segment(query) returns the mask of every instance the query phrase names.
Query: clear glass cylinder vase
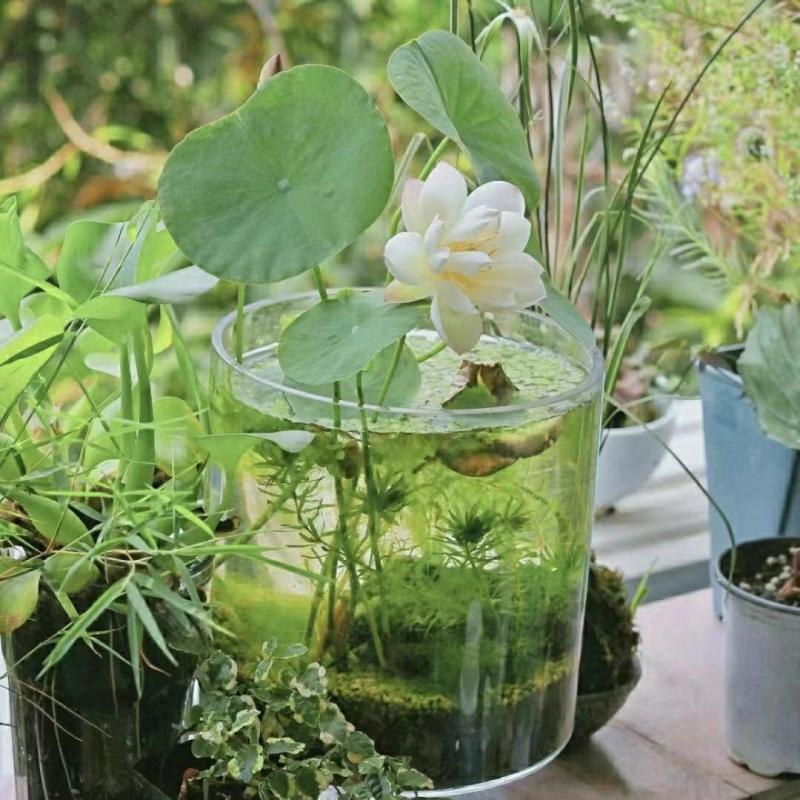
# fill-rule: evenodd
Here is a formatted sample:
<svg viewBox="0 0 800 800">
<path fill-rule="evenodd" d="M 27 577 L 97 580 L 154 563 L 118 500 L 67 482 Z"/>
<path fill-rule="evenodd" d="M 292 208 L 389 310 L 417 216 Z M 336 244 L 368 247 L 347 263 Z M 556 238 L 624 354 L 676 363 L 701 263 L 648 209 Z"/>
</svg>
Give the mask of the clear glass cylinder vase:
<svg viewBox="0 0 800 800">
<path fill-rule="evenodd" d="M 465 359 L 484 365 L 500 384 L 513 387 L 511 398 L 490 407 L 472 408 L 463 390 L 469 367 L 450 349 L 436 353 L 436 333 L 425 325 L 409 333 L 395 380 L 421 384 L 409 407 L 358 405 L 353 379 L 342 382 L 340 403 L 333 404 L 331 387 L 300 386 L 284 379 L 276 355 L 281 329 L 318 298 L 306 294 L 249 305 L 240 330 L 241 360 L 236 358 L 235 314 L 222 319 L 213 336 L 210 401 L 215 431 L 259 433 L 302 429 L 315 435 L 310 444 L 294 454 L 267 440 L 247 455 L 225 497 L 233 498 L 244 526 L 255 524 L 271 557 L 313 575 L 229 561 L 215 580 L 214 598 L 245 651 L 274 636 L 284 644 L 305 643 L 313 656 L 327 666 L 332 694 L 352 723 L 372 737 L 383 754 L 409 756 L 414 766 L 432 777 L 435 795 L 445 796 L 487 788 L 536 770 L 554 758 L 571 738 L 590 540 L 602 386 L 602 360 L 547 317 L 527 311 L 487 318 L 481 343 Z M 363 385 L 384 383 L 377 364 Z"/>
</svg>

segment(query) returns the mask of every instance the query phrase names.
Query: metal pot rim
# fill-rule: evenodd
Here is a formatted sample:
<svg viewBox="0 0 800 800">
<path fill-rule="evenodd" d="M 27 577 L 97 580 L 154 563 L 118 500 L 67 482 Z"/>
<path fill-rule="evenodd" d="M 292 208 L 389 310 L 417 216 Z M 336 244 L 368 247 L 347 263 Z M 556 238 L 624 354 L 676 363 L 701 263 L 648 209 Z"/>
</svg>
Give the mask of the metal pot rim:
<svg viewBox="0 0 800 800">
<path fill-rule="evenodd" d="M 724 592 L 729 593 L 744 601 L 756 606 L 792 616 L 800 617 L 800 608 L 789 606 L 759 597 L 750 593 L 731 583 L 723 572 L 721 566 L 722 562 L 731 552 L 733 548 L 728 548 L 719 556 L 714 565 L 714 572 L 716 580 Z M 794 543 L 800 545 L 800 537 L 771 537 L 753 540 L 737 545 L 737 551 L 766 543 Z"/>
</svg>

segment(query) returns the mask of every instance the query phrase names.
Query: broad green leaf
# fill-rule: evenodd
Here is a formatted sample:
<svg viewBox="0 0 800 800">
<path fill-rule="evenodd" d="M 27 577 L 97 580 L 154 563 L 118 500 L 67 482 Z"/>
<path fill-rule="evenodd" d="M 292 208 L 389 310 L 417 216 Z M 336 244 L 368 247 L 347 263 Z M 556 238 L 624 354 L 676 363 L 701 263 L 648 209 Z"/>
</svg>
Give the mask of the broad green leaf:
<svg viewBox="0 0 800 800">
<path fill-rule="evenodd" d="M 220 280 L 196 266 L 190 266 L 148 281 L 112 290 L 107 295 L 123 297 L 146 303 L 158 304 L 165 303 L 173 304 L 186 303 L 211 290 L 217 285 Z"/>
<path fill-rule="evenodd" d="M 745 350 L 738 362 L 738 369 L 744 381 L 746 394 L 754 405 L 762 428 L 772 438 L 791 448 L 800 450 L 800 361 L 800 307 L 789 304 L 780 309 L 769 308 L 761 310 L 747 339 Z"/>
<path fill-rule="evenodd" d="M 100 579 L 100 572 L 91 560 L 86 557 L 85 553 L 64 550 L 60 550 L 48 557 L 44 564 L 43 570 L 45 575 L 56 590 L 71 594 L 80 592 Z"/>
<path fill-rule="evenodd" d="M 154 400 L 155 442 L 156 464 L 170 475 L 178 475 L 194 467 L 197 463 L 194 441 L 196 436 L 202 432 L 201 426 L 190 406 L 180 398 L 165 396 Z"/>
<path fill-rule="evenodd" d="M 49 278 L 49 270 L 33 251 L 26 247 L 18 218 L 16 197 L 10 196 L 0 203 L 0 263 L 42 280 Z M 0 315 L 8 318 L 16 327 L 19 323 L 19 304 L 22 299 L 33 288 L 32 284 L 20 277 L 4 274 L 2 280 L 2 291 L 0 291 Z"/>
<path fill-rule="evenodd" d="M 71 308 L 63 299 L 45 292 L 36 292 L 23 298 L 19 306 L 20 323 L 25 327 L 33 324 L 40 318 L 46 315 L 58 317 L 67 320 L 71 315 Z"/>
<path fill-rule="evenodd" d="M 15 401 L 18 395 L 45 365 L 58 345 L 57 337 L 61 336 L 65 330 L 61 318 L 45 315 L 30 326 L 21 330 L 0 344 L 0 406 L 5 406 Z M 18 358 L 21 354 L 29 353 L 26 357 Z"/>
<path fill-rule="evenodd" d="M 430 124 L 462 147 L 470 158 L 481 183 L 496 180 L 510 181 L 521 189 L 530 209 L 536 208 L 539 198 L 539 183 L 516 111 L 479 59 L 460 38 L 446 31 L 428 31 L 417 39 L 397 49 L 391 56 L 388 69 L 390 81 L 402 99 Z"/>
<path fill-rule="evenodd" d="M 291 322 L 281 336 L 278 352 L 279 364 L 287 378 L 306 384 L 330 383 L 351 377 L 366 367 L 374 356 L 413 329 L 427 313 L 427 309 L 418 304 L 384 304 L 379 293 L 364 294 L 341 290 L 336 297 L 311 307 Z"/>
<path fill-rule="evenodd" d="M 128 223 L 108 223 L 89 220 L 81 220 L 71 224 L 67 230 L 56 268 L 59 285 L 77 302 L 82 303 L 102 291 L 119 286 L 128 285 L 136 281 L 136 259 L 141 245 L 133 245 L 127 235 Z"/>
<path fill-rule="evenodd" d="M 76 514 L 63 503 L 51 498 L 30 493 L 17 488 L 11 488 L 6 491 L 7 496 L 22 506 L 33 526 L 46 542 L 65 547 L 79 540 L 88 541 L 87 528 Z"/>
<path fill-rule="evenodd" d="M 119 343 L 124 340 L 129 333 L 136 330 L 141 330 L 146 324 L 147 306 L 127 298 L 105 294 L 91 299 L 81 304 L 74 312 L 76 318 L 85 320 L 102 335 L 113 342 Z"/>
<path fill-rule="evenodd" d="M 120 223 L 109 223 L 91 220 L 83 220 L 73 223 L 67 230 L 56 270 L 60 286 L 79 304 L 102 292 L 112 291 L 154 280 L 178 262 L 179 254 L 177 247 L 164 227 L 158 220 L 158 211 L 153 201 L 145 202 L 130 220 Z"/>
<path fill-rule="evenodd" d="M 219 464 L 228 475 L 232 475 L 244 454 L 265 441 L 272 442 L 288 453 L 295 454 L 300 452 L 313 441 L 315 434 L 305 431 L 294 431 L 289 430 L 270 433 L 236 433 L 200 434 L 195 437 L 196 443 L 209 455 L 213 462 Z"/>
<path fill-rule="evenodd" d="M 341 70 L 319 65 L 297 66 L 270 79 L 235 112 L 190 134 L 174 148 L 167 161 L 159 185 L 159 202 L 166 225 L 183 253 L 197 265 L 221 278 L 250 283 L 277 281 L 300 274 L 346 247 L 381 214 L 391 191 L 394 168 L 388 129 L 373 101 L 357 82 Z"/>
<path fill-rule="evenodd" d="M 14 438 L 6 433 L 0 432 L 0 487 L 5 483 L 11 483 L 15 482 L 21 478 L 24 470 L 24 465 L 21 460 Z"/>
<path fill-rule="evenodd" d="M 23 625 L 33 615 L 38 603 L 38 592 L 41 573 L 37 568 L 0 580 L 0 634 L 9 634 Z"/>
<path fill-rule="evenodd" d="M 404 346 L 387 394 L 384 400 L 384 405 L 398 407 L 409 407 L 418 393 L 421 383 L 421 372 L 414 353 L 408 346 Z M 291 407 L 295 418 L 306 421 L 312 421 L 330 417 L 330 403 L 332 399 L 332 384 L 308 384 L 287 380 L 287 386 L 324 398 L 324 401 L 287 394 L 286 399 Z M 394 359 L 396 344 L 391 344 L 375 356 L 362 373 L 362 388 L 366 405 L 378 405 Z M 358 404 L 358 397 L 355 378 L 351 377 L 340 383 L 341 400 Z M 358 410 L 342 408 L 342 417 L 353 417 L 358 414 Z"/>
<path fill-rule="evenodd" d="M 158 222 L 149 228 L 142 244 L 138 257 L 136 269 L 136 276 L 137 282 L 148 282 L 186 263 L 177 246 L 163 222 Z M 149 207 L 145 206 L 145 210 Z"/>
</svg>

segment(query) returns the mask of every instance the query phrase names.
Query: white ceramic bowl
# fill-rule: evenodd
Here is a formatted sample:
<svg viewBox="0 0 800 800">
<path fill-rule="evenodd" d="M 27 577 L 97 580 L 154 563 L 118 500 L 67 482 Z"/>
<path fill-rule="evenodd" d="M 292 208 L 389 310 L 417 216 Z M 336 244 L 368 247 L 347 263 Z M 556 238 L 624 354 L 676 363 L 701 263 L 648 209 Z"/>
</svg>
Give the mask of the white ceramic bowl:
<svg viewBox="0 0 800 800">
<path fill-rule="evenodd" d="M 659 439 L 668 443 L 675 429 L 675 408 L 670 399 L 656 401 L 662 412 L 660 417 L 647 425 L 608 429 L 603 430 L 598 461 L 595 497 L 595 511 L 611 507 L 621 499 L 641 488 L 651 476 L 667 452 Z"/>
</svg>

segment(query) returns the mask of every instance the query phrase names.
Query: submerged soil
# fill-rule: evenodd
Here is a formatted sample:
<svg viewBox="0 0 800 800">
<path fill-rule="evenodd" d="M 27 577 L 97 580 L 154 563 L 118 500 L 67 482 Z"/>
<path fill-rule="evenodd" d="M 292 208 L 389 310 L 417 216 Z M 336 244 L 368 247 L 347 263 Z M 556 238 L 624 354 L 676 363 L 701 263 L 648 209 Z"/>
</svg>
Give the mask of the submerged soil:
<svg viewBox="0 0 800 800">
<path fill-rule="evenodd" d="M 564 692 L 574 678 L 574 661 L 567 657 L 547 664 L 526 684 L 505 684 L 499 688 L 485 686 L 483 695 L 472 708 L 431 687 L 424 681 L 383 674 L 377 670 L 331 673 L 331 695 L 349 721 L 360 730 L 366 730 L 375 741 L 378 752 L 388 755 L 410 757 L 412 766 L 428 775 L 440 788 L 485 780 L 487 775 L 496 776 L 512 774 L 548 756 L 566 734 L 561 725 Z"/>
</svg>

